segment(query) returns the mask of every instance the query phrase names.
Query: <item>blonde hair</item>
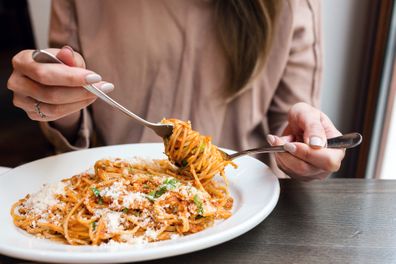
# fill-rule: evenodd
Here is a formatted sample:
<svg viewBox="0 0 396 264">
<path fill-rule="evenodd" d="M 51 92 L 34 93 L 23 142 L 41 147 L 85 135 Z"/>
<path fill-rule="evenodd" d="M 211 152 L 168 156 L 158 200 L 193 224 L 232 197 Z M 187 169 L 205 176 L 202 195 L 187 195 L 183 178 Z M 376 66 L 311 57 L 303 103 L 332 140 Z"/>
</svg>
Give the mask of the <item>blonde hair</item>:
<svg viewBox="0 0 396 264">
<path fill-rule="evenodd" d="M 228 63 L 228 78 L 225 84 L 229 93 L 236 93 L 246 85 L 255 73 L 259 71 L 264 65 L 273 37 L 273 33 L 276 21 L 281 5 L 282 0 L 215 0 L 216 18 L 216 23 L 220 38 L 221 43 L 224 49 L 224 53 Z"/>
</svg>

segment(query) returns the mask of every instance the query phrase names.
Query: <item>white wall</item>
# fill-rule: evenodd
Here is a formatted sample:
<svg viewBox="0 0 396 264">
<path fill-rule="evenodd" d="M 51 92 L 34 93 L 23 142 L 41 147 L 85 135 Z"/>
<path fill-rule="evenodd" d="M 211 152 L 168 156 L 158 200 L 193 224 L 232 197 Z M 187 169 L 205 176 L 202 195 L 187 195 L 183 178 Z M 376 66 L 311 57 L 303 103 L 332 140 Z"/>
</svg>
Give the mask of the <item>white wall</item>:
<svg viewBox="0 0 396 264">
<path fill-rule="evenodd" d="M 29 8 L 33 30 L 35 37 L 35 42 L 38 49 L 44 49 L 48 47 L 48 32 L 49 24 L 50 4 L 51 0 L 28 0 Z"/>
<path fill-rule="evenodd" d="M 383 163 L 381 170 L 380 178 L 383 179 L 396 179 L 396 164 L 395 160 L 396 154 L 396 136 L 395 138 L 396 132 L 396 100 L 393 107 L 393 108 L 391 121 L 390 126 L 388 133 L 387 143 L 386 144 L 384 156 Z"/>
<path fill-rule="evenodd" d="M 362 51 L 363 43 L 367 20 L 369 0 L 322 0 L 323 12 L 323 23 L 325 52 L 324 73 L 321 106 L 323 110 L 343 133 L 350 132 L 352 128 L 355 103 L 355 97 L 358 92 L 358 87 L 361 76 L 359 76 L 363 61 Z"/>
</svg>

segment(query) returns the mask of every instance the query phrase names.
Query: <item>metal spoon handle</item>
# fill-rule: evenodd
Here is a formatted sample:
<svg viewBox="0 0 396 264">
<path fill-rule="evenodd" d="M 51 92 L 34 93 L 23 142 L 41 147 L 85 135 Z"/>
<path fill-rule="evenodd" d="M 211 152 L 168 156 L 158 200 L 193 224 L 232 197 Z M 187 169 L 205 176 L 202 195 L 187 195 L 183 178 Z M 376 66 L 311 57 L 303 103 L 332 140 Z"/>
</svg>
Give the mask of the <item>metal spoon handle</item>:
<svg viewBox="0 0 396 264">
<path fill-rule="evenodd" d="M 345 134 L 341 136 L 328 139 L 327 142 L 327 148 L 346 148 L 346 149 L 355 147 L 359 145 L 362 141 L 362 136 L 358 133 L 348 133 L 350 134 Z M 229 159 L 234 159 L 238 157 L 246 155 L 250 155 L 264 153 L 269 153 L 286 152 L 283 146 L 272 146 L 268 147 L 263 147 L 251 149 L 246 150 L 229 155 Z"/>
</svg>

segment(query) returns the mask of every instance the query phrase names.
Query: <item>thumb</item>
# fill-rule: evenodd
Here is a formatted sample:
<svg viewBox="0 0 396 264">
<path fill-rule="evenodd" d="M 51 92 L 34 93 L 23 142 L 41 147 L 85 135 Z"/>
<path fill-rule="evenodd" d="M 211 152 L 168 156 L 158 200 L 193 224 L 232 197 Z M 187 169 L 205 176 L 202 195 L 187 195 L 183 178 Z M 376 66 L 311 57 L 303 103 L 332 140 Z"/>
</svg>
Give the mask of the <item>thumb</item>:
<svg viewBox="0 0 396 264">
<path fill-rule="evenodd" d="M 289 112 L 289 116 L 288 120 L 290 126 L 294 127 L 295 131 L 301 130 L 303 138 L 303 142 L 309 145 L 314 148 L 321 148 L 325 146 L 327 137 L 326 136 L 326 132 L 323 126 L 321 118 L 321 113 L 320 111 L 305 103 L 299 103 L 294 105 Z"/>
<path fill-rule="evenodd" d="M 324 129 L 320 119 L 313 116 L 310 117 L 312 118 L 309 118 L 305 119 L 304 126 L 304 142 L 308 143 L 311 147 L 316 148 L 320 148 L 325 147 L 327 138 L 326 136 L 325 129 Z"/>
<path fill-rule="evenodd" d="M 82 57 L 82 56 L 75 52 L 74 51 L 70 46 L 66 45 L 65 47 L 64 45 L 56 55 L 57 58 L 67 65 L 73 67 L 80 67 L 85 68 L 85 63 Z"/>
</svg>

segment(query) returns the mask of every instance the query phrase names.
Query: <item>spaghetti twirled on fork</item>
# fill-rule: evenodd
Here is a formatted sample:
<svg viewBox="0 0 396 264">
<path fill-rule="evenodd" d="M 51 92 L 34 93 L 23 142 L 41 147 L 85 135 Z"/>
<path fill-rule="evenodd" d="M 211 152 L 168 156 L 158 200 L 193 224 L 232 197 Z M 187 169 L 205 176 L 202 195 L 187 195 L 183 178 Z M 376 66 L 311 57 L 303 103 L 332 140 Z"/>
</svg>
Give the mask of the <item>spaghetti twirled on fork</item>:
<svg viewBox="0 0 396 264">
<path fill-rule="evenodd" d="M 224 171 L 225 167 L 230 164 L 236 167 L 236 166 L 232 161 L 223 159 L 222 155 L 218 150 L 217 146 L 213 145 L 209 136 L 203 136 L 196 131 L 192 130 L 191 123 L 178 120 L 179 119 L 165 119 L 161 122 L 173 124 L 174 127 L 172 135 L 168 138 L 164 138 L 165 153 L 169 158 L 169 160 L 181 168 L 183 174 L 187 176 L 195 179 L 196 183 L 201 189 L 211 182 L 212 178 L 217 174 L 220 174 L 227 182 Z"/>
</svg>

